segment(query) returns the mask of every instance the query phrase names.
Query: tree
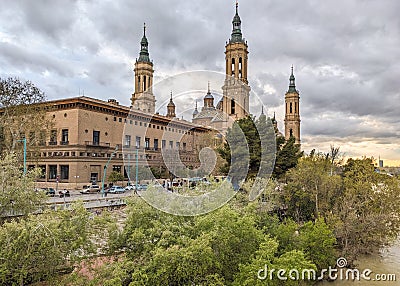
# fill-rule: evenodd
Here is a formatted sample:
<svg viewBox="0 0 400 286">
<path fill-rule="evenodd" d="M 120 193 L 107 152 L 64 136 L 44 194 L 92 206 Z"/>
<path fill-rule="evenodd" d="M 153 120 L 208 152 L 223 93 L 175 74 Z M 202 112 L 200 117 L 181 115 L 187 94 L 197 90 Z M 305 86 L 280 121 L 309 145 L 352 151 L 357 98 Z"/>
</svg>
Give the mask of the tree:
<svg viewBox="0 0 400 286">
<path fill-rule="evenodd" d="M 108 179 L 111 182 L 115 183 L 119 181 L 123 181 L 124 180 L 124 176 L 121 173 L 117 171 L 112 171 L 109 176 Z"/>
<path fill-rule="evenodd" d="M 25 285 L 39 281 L 57 279 L 57 274 L 65 272 L 70 272 L 76 264 L 84 258 L 95 253 L 96 249 L 93 242 L 95 238 L 99 239 L 98 234 L 104 232 L 103 227 L 95 227 L 96 224 L 104 226 L 104 222 L 97 224 L 98 219 L 91 219 L 91 214 L 84 209 L 82 205 L 77 205 L 70 210 L 55 211 L 50 211 L 40 215 L 30 215 L 19 220 L 12 220 L 3 224 L 0 228 L 0 242 L 2 246 L 0 249 L 0 285 Z"/>
<path fill-rule="evenodd" d="M 299 159 L 303 156 L 303 152 L 300 149 L 300 145 L 295 143 L 295 137 L 291 136 L 288 141 L 284 141 L 284 137 L 277 137 L 277 152 L 275 166 L 273 174 L 275 178 L 283 178 L 283 177 L 289 169 L 296 167 Z"/>
<path fill-rule="evenodd" d="M 27 138 L 27 148 L 31 150 L 37 150 L 39 145 L 44 144 L 52 125 L 51 119 L 46 116 L 46 107 L 44 103 L 45 97 L 42 91 L 29 81 L 24 82 L 16 78 L 0 79 L 0 136 L 2 139 L 0 142 L 0 152 L 22 150 L 22 144 L 17 144 L 20 139 Z"/>
<path fill-rule="evenodd" d="M 312 153 L 311 155 L 300 159 L 296 167 L 288 171 L 286 178 L 288 183 L 284 188 L 283 203 L 287 210 L 287 214 L 299 223 L 318 218 L 322 214 L 323 218 L 331 211 L 335 204 L 335 200 L 342 194 L 342 183 L 339 175 L 330 176 L 331 162 L 322 154 L 316 154 Z"/>
<path fill-rule="evenodd" d="M 349 159 L 344 167 L 343 178 L 343 182 L 344 190 L 342 195 L 336 198 L 336 203 L 329 221 L 330 224 L 334 227 L 336 236 L 343 255 L 350 261 L 356 258 L 359 254 L 371 253 L 388 244 L 396 238 L 400 230 L 400 222 L 398 218 L 400 211 L 400 202 L 399 198 L 400 190 L 399 182 L 396 178 L 381 174 L 375 172 L 372 159 L 368 158 L 362 159 Z"/>
<path fill-rule="evenodd" d="M 39 210 L 42 206 L 46 199 L 45 193 L 41 192 L 36 192 L 34 186 L 34 181 L 40 174 L 40 170 L 36 169 L 30 170 L 24 175 L 17 158 L 14 153 L 4 155 L 4 156 L 0 161 L 0 214 L 1 220 L 10 215 L 25 215 Z"/>
</svg>

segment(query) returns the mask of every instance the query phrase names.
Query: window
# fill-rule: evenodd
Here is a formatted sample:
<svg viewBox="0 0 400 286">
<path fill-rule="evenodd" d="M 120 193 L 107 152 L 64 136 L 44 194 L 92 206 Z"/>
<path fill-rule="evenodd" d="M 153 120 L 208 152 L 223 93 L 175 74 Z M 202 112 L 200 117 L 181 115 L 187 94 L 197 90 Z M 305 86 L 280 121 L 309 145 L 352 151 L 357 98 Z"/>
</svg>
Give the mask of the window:
<svg viewBox="0 0 400 286">
<path fill-rule="evenodd" d="M 57 165 L 51 165 L 47 166 L 49 167 L 48 179 L 56 179 L 57 175 Z"/>
<path fill-rule="evenodd" d="M 119 165 L 113 165 L 113 172 L 116 172 L 121 173 L 121 166 Z"/>
<path fill-rule="evenodd" d="M 239 61 L 239 78 L 240 78 L 244 77 L 242 75 L 242 59 L 240 56 Z"/>
<path fill-rule="evenodd" d="M 44 146 L 45 145 L 45 141 L 46 135 L 45 131 L 40 131 L 39 140 L 39 144 L 40 146 Z"/>
<path fill-rule="evenodd" d="M 179 150 L 180 146 L 180 142 L 176 142 L 176 149 Z"/>
<path fill-rule="evenodd" d="M 141 138 L 140 136 L 136 136 L 136 145 L 135 143 L 136 148 L 140 148 L 140 144 Z"/>
<path fill-rule="evenodd" d="M 120 119 L 117 121 L 122 122 L 122 118 L 118 118 Z"/>
<path fill-rule="evenodd" d="M 158 150 L 158 143 L 159 143 L 158 139 L 154 139 L 154 150 Z"/>
<path fill-rule="evenodd" d="M 232 71 L 232 75 L 231 73 L 232 77 L 235 73 L 235 58 L 232 58 L 232 66 L 231 64 Z"/>
<path fill-rule="evenodd" d="M 51 130 L 50 136 L 50 140 L 49 145 L 56 145 L 57 143 L 57 130 Z"/>
<path fill-rule="evenodd" d="M 100 143 L 100 131 L 93 131 L 93 145 L 99 145 Z"/>
<path fill-rule="evenodd" d="M 29 142 L 32 144 L 34 144 L 36 140 L 35 139 L 36 135 L 35 137 L 35 132 L 33 131 L 32 130 L 29 134 Z"/>
<path fill-rule="evenodd" d="M 166 147 L 166 140 L 162 140 L 162 149 L 165 149 Z"/>
<path fill-rule="evenodd" d="M 290 102 L 290 113 L 292 113 L 292 102 Z"/>
<path fill-rule="evenodd" d="M 295 113 L 297 113 L 297 102 L 295 102 Z"/>
<path fill-rule="evenodd" d="M 183 151 L 186 151 L 186 143 L 184 141 L 183 146 Z"/>
<path fill-rule="evenodd" d="M 293 131 L 294 130 L 290 129 L 290 137 L 294 136 L 293 135 Z"/>
<path fill-rule="evenodd" d="M 130 147 L 131 145 L 131 135 L 125 135 L 125 144 L 124 142 L 125 147 Z"/>
<path fill-rule="evenodd" d="M 150 149 L 150 138 L 145 138 L 145 147 L 147 150 Z"/>
<path fill-rule="evenodd" d="M 231 101 L 231 114 L 235 114 L 235 102 L 233 98 Z"/>
<path fill-rule="evenodd" d="M 46 165 L 40 165 L 38 166 L 41 171 L 40 177 L 41 179 L 45 179 L 46 173 Z"/>
<path fill-rule="evenodd" d="M 169 141 L 169 148 L 172 149 L 173 149 L 173 141 Z"/>
<path fill-rule="evenodd" d="M 69 165 L 60 165 L 60 173 L 61 177 L 60 175 L 61 180 L 68 180 L 69 178 Z"/>
<path fill-rule="evenodd" d="M 61 142 L 62 140 L 61 144 L 64 145 L 68 145 L 68 129 L 62 129 L 62 137 Z"/>
</svg>

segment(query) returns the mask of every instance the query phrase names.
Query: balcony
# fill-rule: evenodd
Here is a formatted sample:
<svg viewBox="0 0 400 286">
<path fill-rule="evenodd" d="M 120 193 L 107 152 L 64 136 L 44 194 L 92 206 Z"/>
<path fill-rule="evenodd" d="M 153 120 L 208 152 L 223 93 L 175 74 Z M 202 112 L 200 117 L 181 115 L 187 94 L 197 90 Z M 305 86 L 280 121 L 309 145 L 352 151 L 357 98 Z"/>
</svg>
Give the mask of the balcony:
<svg viewBox="0 0 400 286">
<path fill-rule="evenodd" d="M 87 146 L 94 147 L 108 147 L 106 148 L 110 147 L 110 143 L 106 142 L 89 141 L 85 141 L 85 145 Z"/>
<path fill-rule="evenodd" d="M 61 141 L 60 144 L 63 145 L 69 145 L 69 141 Z"/>
</svg>

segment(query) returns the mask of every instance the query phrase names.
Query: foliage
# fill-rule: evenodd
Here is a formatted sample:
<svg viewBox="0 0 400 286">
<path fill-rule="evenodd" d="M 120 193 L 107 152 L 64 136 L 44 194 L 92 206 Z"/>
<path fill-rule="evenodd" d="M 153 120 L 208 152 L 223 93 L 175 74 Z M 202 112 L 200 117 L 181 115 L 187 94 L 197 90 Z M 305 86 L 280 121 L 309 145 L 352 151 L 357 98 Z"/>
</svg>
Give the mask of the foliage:
<svg viewBox="0 0 400 286">
<path fill-rule="evenodd" d="M 40 170 L 36 169 L 30 170 L 25 176 L 19 165 L 19 163 L 14 153 L 10 154 L 6 155 L 0 160 L 0 216 L 2 219 L 7 216 L 15 214 L 21 215 L 25 215 L 39 210 L 46 198 L 45 194 L 42 192 L 36 192 L 34 186 L 34 180 L 40 175 Z"/>
<path fill-rule="evenodd" d="M 95 220 L 90 219 L 90 215 L 83 207 L 78 205 L 70 211 L 47 212 L 41 215 L 31 215 L 19 220 L 14 220 L 4 223 L 0 229 L 0 242 L 2 246 L 0 250 L 0 284 L 5 285 L 25 285 L 33 282 L 51 279 L 59 272 L 67 270 L 82 258 L 90 254 L 95 253 L 96 250 L 92 241 L 94 229 Z"/>
<path fill-rule="evenodd" d="M 295 143 L 295 137 L 290 137 L 288 141 L 284 141 L 283 137 L 278 136 L 277 141 L 277 150 L 275 166 L 273 174 L 275 178 L 283 178 L 287 171 L 297 166 L 298 160 L 303 156 L 303 152 L 300 149 L 300 145 Z"/>
<path fill-rule="evenodd" d="M 29 81 L 24 82 L 16 78 L 10 78 L 4 79 L 0 78 L 0 136 L 2 140 L 0 142 L 0 152 L 9 151 L 22 150 L 22 144 L 17 144 L 19 139 L 27 138 L 27 149 L 34 151 L 38 149 L 37 145 L 44 144 L 52 125 L 51 120 L 46 115 L 46 111 L 44 103 L 45 97 L 42 91 Z"/>
<path fill-rule="evenodd" d="M 112 171 L 109 176 L 108 179 L 109 181 L 114 183 L 119 181 L 123 181 L 124 179 L 124 177 L 120 172 L 116 171 Z"/>
<path fill-rule="evenodd" d="M 372 160 L 368 158 L 362 159 L 349 159 L 344 167 L 343 180 L 344 189 L 343 195 L 338 198 L 330 221 L 335 230 L 339 245 L 344 255 L 350 260 L 363 253 L 370 253 L 387 244 L 397 237 L 400 230 L 400 222 L 398 218 L 400 211 L 400 202 L 399 198 L 400 190 L 399 181 L 395 178 L 382 174 L 375 173 Z"/>
</svg>

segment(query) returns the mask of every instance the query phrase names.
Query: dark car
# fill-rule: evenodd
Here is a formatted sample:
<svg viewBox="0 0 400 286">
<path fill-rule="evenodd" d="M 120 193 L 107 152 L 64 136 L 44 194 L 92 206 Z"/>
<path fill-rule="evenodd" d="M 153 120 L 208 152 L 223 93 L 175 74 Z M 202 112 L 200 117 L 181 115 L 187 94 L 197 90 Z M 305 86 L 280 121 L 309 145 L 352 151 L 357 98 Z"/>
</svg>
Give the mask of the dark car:
<svg viewBox="0 0 400 286">
<path fill-rule="evenodd" d="M 44 188 L 36 189 L 36 191 L 40 191 L 45 193 L 48 196 L 54 197 L 56 192 L 54 188 L 46 188 L 48 187 Z"/>
<path fill-rule="evenodd" d="M 59 197 L 61 198 L 66 197 L 70 197 L 70 192 L 67 190 L 60 190 L 59 193 Z"/>
</svg>

